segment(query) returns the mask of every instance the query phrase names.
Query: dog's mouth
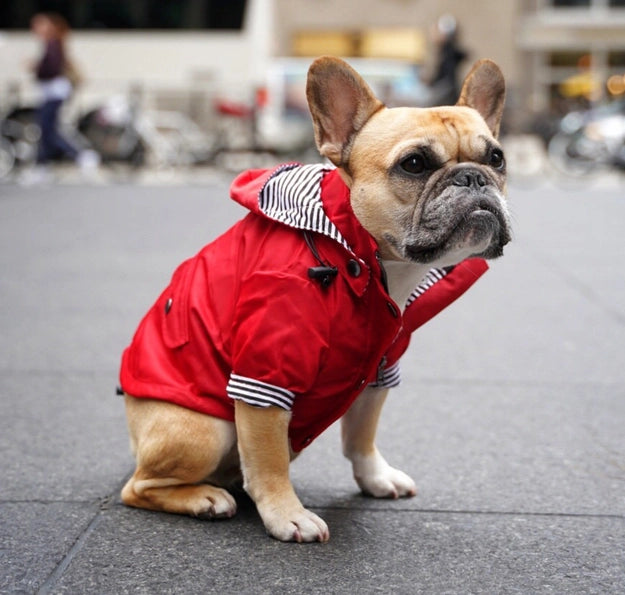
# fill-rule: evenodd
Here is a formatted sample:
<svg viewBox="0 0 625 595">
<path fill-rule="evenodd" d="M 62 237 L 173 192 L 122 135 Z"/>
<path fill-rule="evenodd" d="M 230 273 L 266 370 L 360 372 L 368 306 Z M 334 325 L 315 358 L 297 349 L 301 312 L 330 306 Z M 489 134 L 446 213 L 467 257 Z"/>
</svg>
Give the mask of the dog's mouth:
<svg viewBox="0 0 625 595">
<path fill-rule="evenodd" d="M 502 200 L 498 195 L 485 195 L 465 201 L 461 209 L 457 203 L 453 208 L 441 200 L 441 205 L 434 204 L 430 211 L 425 213 L 418 225 L 409 236 L 401 248 L 406 259 L 422 264 L 428 264 L 456 254 L 462 255 L 462 259 L 472 256 L 492 259 L 503 255 L 503 247 L 511 241 L 509 218 Z"/>
<path fill-rule="evenodd" d="M 458 222 L 452 230 L 450 236 L 464 228 L 469 231 L 475 228 L 478 230 L 484 229 L 485 231 L 492 230 L 496 230 L 507 227 L 503 215 L 500 209 L 496 209 L 492 203 L 484 202 L 479 204 L 476 208 L 459 218 Z"/>
</svg>

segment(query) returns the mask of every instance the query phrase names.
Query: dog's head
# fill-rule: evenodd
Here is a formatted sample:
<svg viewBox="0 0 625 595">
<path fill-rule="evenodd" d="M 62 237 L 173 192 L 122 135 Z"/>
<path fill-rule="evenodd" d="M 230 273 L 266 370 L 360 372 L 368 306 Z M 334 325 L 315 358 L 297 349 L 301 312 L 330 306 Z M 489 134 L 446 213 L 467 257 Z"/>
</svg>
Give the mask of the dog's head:
<svg viewBox="0 0 625 595">
<path fill-rule="evenodd" d="M 477 62 L 465 80 L 459 100 L 455 106 L 433 108 L 386 108 L 357 73 L 345 61 L 324 56 L 313 63 L 308 74 L 307 95 L 319 151 L 339 168 L 343 178 L 350 188 L 353 211 L 363 226 L 377 241 L 384 258 L 441 266 L 455 264 L 470 256 L 493 258 L 500 256 L 510 239 L 510 228 L 505 199 L 505 162 L 502 149 L 497 140 L 505 96 L 504 78 L 496 64 L 487 60 Z"/>
</svg>

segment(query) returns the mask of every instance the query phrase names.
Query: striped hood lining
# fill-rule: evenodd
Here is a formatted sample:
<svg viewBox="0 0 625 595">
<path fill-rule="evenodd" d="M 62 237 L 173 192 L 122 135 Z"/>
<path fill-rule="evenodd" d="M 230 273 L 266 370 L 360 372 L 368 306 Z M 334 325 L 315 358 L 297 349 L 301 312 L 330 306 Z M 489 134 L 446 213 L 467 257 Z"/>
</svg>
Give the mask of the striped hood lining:
<svg viewBox="0 0 625 595">
<path fill-rule="evenodd" d="M 348 251 L 353 252 L 345 239 L 337 228 L 324 211 L 321 195 L 321 182 L 325 174 L 333 168 L 319 164 L 304 165 L 288 164 L 278 169 L 269 179 L 261 189 L 258 198 L 260 210 L 269 218 L 293 228 L 310 231 L 326 235 L 343 246 Z"/>
</svg>

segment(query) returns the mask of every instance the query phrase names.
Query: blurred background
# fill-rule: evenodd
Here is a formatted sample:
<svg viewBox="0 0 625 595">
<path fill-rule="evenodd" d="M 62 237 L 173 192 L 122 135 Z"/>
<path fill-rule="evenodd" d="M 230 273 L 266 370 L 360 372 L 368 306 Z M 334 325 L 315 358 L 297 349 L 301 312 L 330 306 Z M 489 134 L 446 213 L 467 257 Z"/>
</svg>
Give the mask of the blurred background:
<svg viewBox="0 0 625 595">
<path fill-rule="evenodd" d="M 316 160 L 304 93 L 305 71 L 313 58 L 326 53 L 346 58 L 359 70 L 387 104 L 424 106 L 454 103 L 458 84 L 476 59 L 492 57 L 504 70 L 509 90 L 503 133 L 511 176 L 529 178 L 542 175 L 547 167 L 566 176 L 587 177 L 604 171 L 620 177 L 625 167 L 625 0 L 483 0 L 478 3 L 453 0 L 4 0 L 0 5 L 0 112 L 1 118 L 0 179 L 13 180 L 35 162 L 40 135 L 37 117 L 39 90 L 28 65 L 40 55 L 40 42 L 30 29 L 33 15 L 44 10 L 62 14 L 71 28 L 64 47 L 77 76 L 72 94 L 64 103 L 58 121 L 64 135 L 81 150 L 93 150 L 104 168 L 122 167 L 130 170 L 213 167 L 232 171 L 289 159 Z"/>
</svg>

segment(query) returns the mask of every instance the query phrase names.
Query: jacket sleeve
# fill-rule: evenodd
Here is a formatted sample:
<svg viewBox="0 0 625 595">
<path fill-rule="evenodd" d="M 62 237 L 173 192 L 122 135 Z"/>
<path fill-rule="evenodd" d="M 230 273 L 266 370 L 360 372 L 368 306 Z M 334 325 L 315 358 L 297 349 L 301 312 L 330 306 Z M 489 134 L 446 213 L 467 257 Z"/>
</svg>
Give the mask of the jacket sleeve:
<svg viewBox="0 0 625 595">
<path fill-rule="evenodd" d="M 307 280 L 290 274 L 257 272 L 243 282 L 236 307 L 232 332 L 232 370 L 227 389 L 228 395 L 234 399 L 240 399 L 252 405 L 263 407 L 273 405 L 290 410 L 297 394 L 306 393 L 315 382 L 328 345 L 329 329 L 328 316 L 324 315 L 326 307 L 318 290 Z"/>
</svg>

